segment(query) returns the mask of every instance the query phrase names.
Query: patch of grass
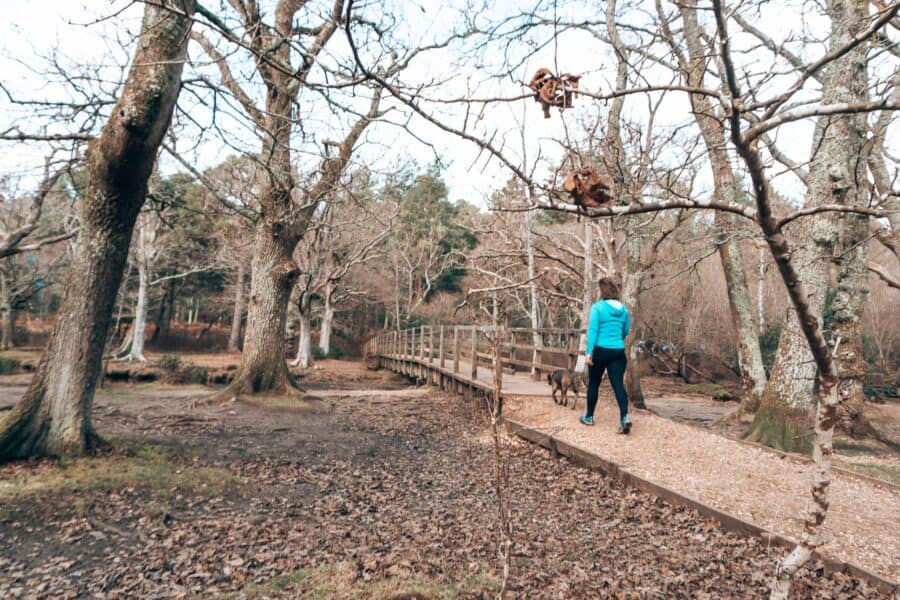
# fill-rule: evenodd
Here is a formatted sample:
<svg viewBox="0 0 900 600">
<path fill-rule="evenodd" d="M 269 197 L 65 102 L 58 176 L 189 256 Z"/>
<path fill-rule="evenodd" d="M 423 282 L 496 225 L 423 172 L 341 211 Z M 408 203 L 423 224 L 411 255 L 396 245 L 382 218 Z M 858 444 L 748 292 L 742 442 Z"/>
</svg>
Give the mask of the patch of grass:
<svg viewBox="0 0 900 600">
<path fill-rule="evenodd" d="M 27 362 L 36 363 L 40 358 L 41 354 L 41 350 L 18 348 L 8 350 L 0 351 L 0 359 L 5 359 L 17 361 L 21 364 Z"/>
<path fill-rule="evenodd" d="M 168 371 L 177 371 L 181 366 L 181 360 L 176 354 L 163 354 L 157 362 L 157 366 L 161 369 Z"/>
<path fill-rule="evenodd" d="M 864 440 L 852 440 L 844 438 L 836 438 L 833 443 L 835 453 L 846 456 L 854 456 L 871 455 L 879 453 L 882 449 L 877 442 L 868 442 Z"/>
<path fill-rule="evenodd" d="M 698 383 L 694 384 L 686 384 L 683 389 L 685 393 L 699 394 L 708 396 L 718 400 L 738 400 L 738 395 L 732 390 L 719 384 L 711 383 Z"/>
<path fill-rule="evenodd" d="M 365 598 L 375 600 L 385 600 L 406 594 L 417 594 L 436 599 L 448 599 L 471 596 L 482 591 L 496 593 L 501 585 L 497 579 L 482 571 L 457 581 L 450 581 L 444 578 L 430 579 L 415 574 L 365 581 L 357 579 L 355 565 L 342 562 L 319 568 L 305 568 L 278 577 L 264 584 L 243 589 L 240 593 L 240 597 L 260 598 L 276 592 L 290 592 L 292 597 L 308 600 L 320 600 Z"/>
<path fill-rule="evenodd" d="M 5 375 L 18 374 L 21 370 L 21 360 L 14 358 L 0 357 L 0 375 Z"/>
<path fill-rule="evenodd" d="M 0 481 L 0 499 L 14 499 L 61 491 L 87 492 L 128 487 L 152 489 L 166 496 L 177 490 L 206 490 L 213 494 L 219 493 L 226 487 L 240 481 L 221 469 L 194 466 L 175 460 L 176 449 L 124 441 L 116 441 L 112 452 L 102 456 L 46 461 L 33 468 L 13 475 Z"/>
<path fill-rule="evenodd" d="M 900 484 L 900 467 L 894 465 L 880 464 L 869 464 L 854 462 L 847 462 L 839 465 L 865 475 L 890 482 L 896 484 Z"/>
</svg>

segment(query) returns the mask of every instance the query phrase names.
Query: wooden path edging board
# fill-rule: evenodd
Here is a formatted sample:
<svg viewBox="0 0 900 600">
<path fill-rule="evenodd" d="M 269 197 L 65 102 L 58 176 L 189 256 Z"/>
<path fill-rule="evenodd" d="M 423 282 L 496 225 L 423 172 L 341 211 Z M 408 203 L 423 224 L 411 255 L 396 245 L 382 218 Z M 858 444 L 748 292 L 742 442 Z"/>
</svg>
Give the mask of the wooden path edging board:
<svg viewBox="0 0 900 600">
<path fill-rule="evenodd" d="M 767 542 L 780 547 L 791 548 L 796 545 L 796 541 L 761 527 L 753 523 L 722 511 L 692 497 L 680 493 L 659 483 L 638 476 L 622 468 L 617 464 L 566 442 L 551 435 L 508 418 L 503 419 L 508 431 L 529 442 L 542 446 L 580 466 L 590 469 L 594 469 L 629 486 L 659 497 L 674 505 L 684 506 L 695 510 L 705 517 L 718 521 L 725 530 L 761 538 Z M 822 560 L 826 573 L 841 573 L 865 581 L 883 593 L 890 595 L 900 595 L 900 584 L 894 582 L 860 566 L 830 558 L 816 552 L 812 558 Z"/>
</svg>

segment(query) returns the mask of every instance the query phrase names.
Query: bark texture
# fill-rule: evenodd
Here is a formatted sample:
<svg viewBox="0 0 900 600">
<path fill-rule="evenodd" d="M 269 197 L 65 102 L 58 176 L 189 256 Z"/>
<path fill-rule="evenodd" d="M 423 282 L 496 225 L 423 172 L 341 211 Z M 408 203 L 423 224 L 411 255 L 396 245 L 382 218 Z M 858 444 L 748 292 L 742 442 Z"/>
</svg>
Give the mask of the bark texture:
<svg viewBox="0 0 900 600">
<path fill-rule="evenodd" d="M 266 217 L 256 231 L 252 267 L 252 275 L 244 346 L 241 364 L 235 376 L 234 382 L 226 391 L 226 395 L 249 394 L 264 392 L 284 393 L 297 388 L 295 382 L 288 371 L 285 355 L 285 338 L 287 311 L 291 292 L 299 274 L 291 255 L 299 237 L 294 231 L 284 231 L 285 227 Z"/>
<path fill-rule="evenodd" d="M 138 277 L 139 281 L 133 325 L 133 332 L 129 360 L 134 360 L 145 362 L 144 351 L 144 343 L 148 309 L 147 305 L 148 301 L 148 265 L 143 261 L 138 259 Z"/>
<path fill-rule="evenodd" d="M 121 280 L 137 214 L 145 199 L 147 184 L 158 148 L 171 119 L 180 86 L 194 4 L 193 0 L 165 0 L 145 5 L 141 33 L 124 89 L 99 137 L 90 143 L 87 154 L 88 180 L 81 206 L 81 230 L 72 261 L 57 322 L 35 375 L 22 400 L 0 422 L 0 460 L 32 456 L 83 453 L 92 449 L 97 439 L 92 426 L 91 411 L 111 314 Z"/>
</svg>

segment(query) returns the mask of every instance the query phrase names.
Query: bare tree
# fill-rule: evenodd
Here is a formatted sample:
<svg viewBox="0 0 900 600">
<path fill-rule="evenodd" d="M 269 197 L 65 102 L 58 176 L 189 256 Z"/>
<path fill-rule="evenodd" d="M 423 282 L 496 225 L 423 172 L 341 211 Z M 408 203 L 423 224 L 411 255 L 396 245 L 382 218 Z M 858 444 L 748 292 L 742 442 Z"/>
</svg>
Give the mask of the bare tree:
<svg viewBox="0 0 900 600">
<path fill-rule="evenodd" d="M 352 293 L 345 285 L 345 279 L 355 270 L 380 255 L 383 242 L 391 233 L 396 215 L 396 206 L 384 215 L 378 215 L 370 198 L 356 196 L 366 194 L 366 190 L 354 190 L 351 183 L 339 199 L 334 197 L 321 205 L 315 216 L 309 233 L 295 251 L 295 259 L 301 272 L 296 301 L 300 320 L 297 354 L 292 366 L 309 367 L 311 356 L 311 315 L 313 298 L 321 298 L 324 302 L 319 347 L 323 354 L 329 354 L 335 307 Z"/>
</svg>

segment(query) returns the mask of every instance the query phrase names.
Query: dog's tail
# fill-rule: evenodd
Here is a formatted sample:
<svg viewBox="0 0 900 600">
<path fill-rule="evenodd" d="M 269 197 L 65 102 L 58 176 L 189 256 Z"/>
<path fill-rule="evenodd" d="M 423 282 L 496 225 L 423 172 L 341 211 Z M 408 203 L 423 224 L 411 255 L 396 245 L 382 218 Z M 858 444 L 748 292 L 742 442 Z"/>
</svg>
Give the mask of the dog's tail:
<svg viewBox="0 0 900 600">
<path fill-rule="evenodd" d="M 552 373 L 548 373 L 547 376 L 547 383 L 551 385 L 552 385 Z"/>
</svg>

